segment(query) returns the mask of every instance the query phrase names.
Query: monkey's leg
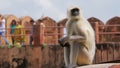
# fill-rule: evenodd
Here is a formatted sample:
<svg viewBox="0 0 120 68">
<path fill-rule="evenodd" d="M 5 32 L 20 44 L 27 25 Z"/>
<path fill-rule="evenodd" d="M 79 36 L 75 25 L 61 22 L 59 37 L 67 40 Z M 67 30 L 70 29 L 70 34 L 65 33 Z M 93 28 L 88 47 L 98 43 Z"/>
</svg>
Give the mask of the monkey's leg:
<svg viewBox="0 0 120 68">
<path fill-rule="evenodd" d="M 81 45 L 75 42 L 71 44 L 73 45 L 70 46 L 70 65 L 75 66 L 77 66 L 77 59 L 79 51 L 79 46 Z"/>
<path fill-rule="evenodd" d="M 68 67 L 70 60 L 69 61 L 70 53 L 70 47 L 64 47 L 64 56 L 65 66 Z"/>
</svg>

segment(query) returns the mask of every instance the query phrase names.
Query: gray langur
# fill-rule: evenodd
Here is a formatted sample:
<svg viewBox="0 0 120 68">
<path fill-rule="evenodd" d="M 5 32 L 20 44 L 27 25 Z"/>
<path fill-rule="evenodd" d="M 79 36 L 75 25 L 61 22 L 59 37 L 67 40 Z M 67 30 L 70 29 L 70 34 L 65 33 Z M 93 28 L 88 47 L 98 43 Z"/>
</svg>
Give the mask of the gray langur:
<svg viewBox="0 0 120 68">
<path fill-rule="evenodd" d="M 73 6 L 71 7 L 67 10 L 68 20 L 66 24 L 66 26 L 67 36 L 59 39 L 58 42 L 59 40 L 60 45 L 64 47 L 64 57 L 65 65 L 67 68 L 71 68 L 81 65 L 85 65 L 92 64 L 94 58 L 96 46 L 95 48 L 95 38 L 94 31 L 89 23 L 82 15 L 81 10 L 80 8 L 76 6 Z"/>
</svg>

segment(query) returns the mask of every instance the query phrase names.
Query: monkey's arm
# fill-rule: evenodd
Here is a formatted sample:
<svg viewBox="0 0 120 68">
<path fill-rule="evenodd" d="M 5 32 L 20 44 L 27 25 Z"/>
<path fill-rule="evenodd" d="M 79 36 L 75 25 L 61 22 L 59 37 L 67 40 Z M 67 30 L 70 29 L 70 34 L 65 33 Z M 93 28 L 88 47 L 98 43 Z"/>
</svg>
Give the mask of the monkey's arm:
<svg viewBox="0 0 120 68">
<path fill-rule="evenodd" d="M 73 35 L 69 37 L 68 40 L 69 41 L 78 41 L 76 40 L 84 41 L 85 39 L 85 37 L 83 36 Z"/>
<path fill-rule="evenodd" d="M 68 41 L 78 41 L 78 40 L 82 42 L 83 41 L 85 40 L 85 37 L 76 35 L 72 35 L 72 36 L 67 37 L 69 36 L 67 36 L 59 39 L 58 42 L 59 42 L 61 46 L 68 46 L 68 44 L 69 46 Z"/>
</svg>

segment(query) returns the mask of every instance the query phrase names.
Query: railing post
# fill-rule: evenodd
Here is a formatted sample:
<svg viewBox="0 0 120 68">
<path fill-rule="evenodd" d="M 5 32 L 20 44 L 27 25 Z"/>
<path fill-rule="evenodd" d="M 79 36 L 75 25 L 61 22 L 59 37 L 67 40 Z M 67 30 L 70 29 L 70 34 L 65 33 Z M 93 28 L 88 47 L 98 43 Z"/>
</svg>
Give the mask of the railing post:
<svg viewBox="0 0 120 68">
<path fill-rule="evenodd" d="M 35 24 L 34 27 L 33 38 L 34 42 L 34 46 L 42 46 L 42 45 L 44 42 L 44 31 L 45 25 L 42 23 L 38 23 L 40 24 Z"/>
<path fill-rule="evenodd" d="M 33 47 L 35 53 L 40 53 L 36 55 L 36 61 L 38 62 L 37 67 L 38 68 L 42 68 L 42 46 L 44 43 L 44 27 L 45 27 L 43 23 L 35 23 L 33 27 L 34 29 L 33 28 L 34 33 L 33 31 L 33 36 L 34 46 L 33 44 L 34 49 Z M 35 47 L 36 46 L 38 47 Z M 38 56 L 39 56 L 39 57 L 38 58 Z"/>
<path fill-rule="evenodd" d="M 99 43 L 99 25 L 97 21 L 95 24 L 95 31 L 96 43 Z"/>
<path fill-rule="evenodd" d="M 58 24 L 58 39 L 64 36 L 64 29 L 62 24 Z"/>
<path fill-rule="evenodd" d="M 33 37 L 34 45 L 32 46 L 40 46 L 40 25 L 39 24 L 35 24 L 33 25 L 33 29 L 34 33 L 33 31 Z"/>
<path fill-rule="evenodd" d="M 64 36 L 64 28 L 61 24 L 60 27 L 60 38 Z"/>
<path fill-rule="evenodd" d="M 45 39 L 44 35 L 45 25 L 43 23 L 40 23 L 40 45 L 43 45 L 45 42 L 44 43 Z"/>
</svg>

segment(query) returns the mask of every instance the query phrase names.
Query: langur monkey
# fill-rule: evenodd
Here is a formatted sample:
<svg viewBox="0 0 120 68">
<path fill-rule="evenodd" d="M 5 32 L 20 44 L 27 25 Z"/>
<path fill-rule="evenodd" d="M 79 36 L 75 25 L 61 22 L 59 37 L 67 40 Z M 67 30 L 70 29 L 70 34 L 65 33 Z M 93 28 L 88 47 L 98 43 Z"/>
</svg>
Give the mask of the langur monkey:
<svg viewBox="0 0 120 68">
<path fill-rule="evenodd" d="M 95 38 L 94 31 L 89 23 L 82 15 L 81 10 L 80 8 L 76 6 L 73 6 L 71 7 L 67 10 L 68 20 L 66 23 L 66 26 L 67 36 L 59 39 L 58 42 L 59 40 L 60 45 L 64 47 L 64 56 L 65 64 L 66 68 L 73 68 L 80 65 L 85 65 L 92 64 L 94 58 L 95 52 Z"/>
</svg>

